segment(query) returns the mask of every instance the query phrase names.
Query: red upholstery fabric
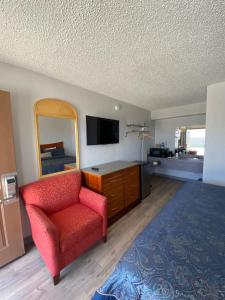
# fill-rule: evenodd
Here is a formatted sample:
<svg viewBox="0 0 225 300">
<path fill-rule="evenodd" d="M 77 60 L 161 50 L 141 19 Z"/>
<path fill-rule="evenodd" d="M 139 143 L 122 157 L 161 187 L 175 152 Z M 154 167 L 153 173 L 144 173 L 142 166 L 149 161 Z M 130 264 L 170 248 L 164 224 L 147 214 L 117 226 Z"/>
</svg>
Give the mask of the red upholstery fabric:
<svg viewBox="0 0 225 300">
<path fill-rule="evenodd" d="M 79 194 L 81 186 L 81 176 L 80 172 L 71 172 L 65 174 L 54 176 L 44 179 L 38 181 L 27 185 L 21 188 L 21 192 L 25 200 L 26 204 L 31 204 L 37 206 L 41 209 L 48 215 L 49 215 L 65 208 L 79 201 Z"/>
<path fill-rule="evenodd" d="M 43 258 L 52 276 L 57 275 L 61 269 L 71 262 L 99 240 L 106 236 L 106 224 L 107 220 L 106 209 L 106 198 L 85 188 L 81 188 L 81 173 L 70 172 L 66 174 L 54 176 L 24 186 L 19 189 L 26 206 L 31 225 L 33 239 Z"/>
<path fill-rule="evenodd" d="M 102 232 L 102 217 L 98 214 L 89 208 L 78 203 L 69 207 L 48 217 L 52 222 L 59 230 L 60 248 L 61 252 L 65 252 L 69 250 L 73 247 L 76 242 L 77 246 L 81 240 L 92 235 L 93 231 L 98 231 L 100 236 Z"/>
<path fill-rule="evenodd" d="M 103 220 L 102 227 L 103 225 L 102 231 L 103 229 L 103 236 L 106 236 L 107 228 L 107 201 L 106 197 L 100 195 L 86 188 L 82 187 L 80 191 L 79 197 L 80 199 L 80 203 L 87 206 L 93 210 L 97 213 L 102 216 Z"/>
<path fill-rule="evenodd" d="M 69 264 L 73 260 L 81 255 L 93 245 L 98 241 L 102 239 L 102 232 L 100 236 L 98 231 L 94 230 L 92 235 L 87 237 L 80 241 L 79 245 L 78 246 L 80 247 L 74 247 L 67 251 L 66 254 L 67 255 L 61 255 L 61 269 L 62 269 Z"/>
<path fill-rule="evenodd" d="M 49 219 L 39 208 L 32 205 L 26 205 L 26 209 L 31 223 L 31 227 L 33 240 L 40 252 L 42 257 L 46 264 L 52 275 L 53 276 L 59 273 L 60 265 L 60 251 L 59 236 L 59 232 L 55 225 Z"/>
</svg>

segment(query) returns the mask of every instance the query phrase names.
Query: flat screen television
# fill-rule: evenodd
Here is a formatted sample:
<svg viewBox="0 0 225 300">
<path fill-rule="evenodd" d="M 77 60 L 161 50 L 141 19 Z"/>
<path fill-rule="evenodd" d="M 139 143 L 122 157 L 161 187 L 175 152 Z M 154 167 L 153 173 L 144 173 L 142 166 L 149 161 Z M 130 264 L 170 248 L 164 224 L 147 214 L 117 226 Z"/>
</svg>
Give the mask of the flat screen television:
<svg viewBox="0 0 225 300">
<path fill-rule="evenodd" d="M 87 145 L 95 145 L 112 144 L 119 143 L 119 121 L 110 119 L 102 118 L 91 116 L 86 116 L 87 139 Z"/>
</svg>

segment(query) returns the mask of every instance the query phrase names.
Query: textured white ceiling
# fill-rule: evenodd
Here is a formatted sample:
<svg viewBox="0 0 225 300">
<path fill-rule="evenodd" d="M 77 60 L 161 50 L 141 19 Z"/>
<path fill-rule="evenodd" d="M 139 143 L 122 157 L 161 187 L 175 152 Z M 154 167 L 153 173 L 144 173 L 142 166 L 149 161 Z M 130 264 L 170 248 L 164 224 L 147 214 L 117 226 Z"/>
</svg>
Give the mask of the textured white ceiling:
<svg viewBox="0 0 225 300">
<path fill-rule="evenodd" d="M 171 106 L 206 101 L 206 85 L 225 80 L 225 0 L 219 0 L 116 0 L 26 0 L 22 1 L 14 0 L 1 0 L 0 5 L 0 61 L 17 65 L 130 103 L 152 110 Z"/>
</svg>

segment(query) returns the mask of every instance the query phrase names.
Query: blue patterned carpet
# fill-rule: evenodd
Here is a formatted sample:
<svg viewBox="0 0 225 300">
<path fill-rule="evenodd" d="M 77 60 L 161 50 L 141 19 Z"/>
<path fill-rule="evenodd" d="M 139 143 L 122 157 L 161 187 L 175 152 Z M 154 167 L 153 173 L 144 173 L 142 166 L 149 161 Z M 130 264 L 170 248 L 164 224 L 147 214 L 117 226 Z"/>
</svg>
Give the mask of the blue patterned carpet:
<svg viewBox="0 0 225 300">
<path fill-rule="evenodd" d="M 183 299 L 187 300 L 200 299 L 208 300 L 221 299 L 225 299 L 225 188 L 201 183 L 185 183 L 173 198 L 163 209 L 157 217 L 138 236 L 119 262 L 116 267 L 115 270 L 104 284 L 94 295 L 93 300 L 158 300 Z"/>
</svg>

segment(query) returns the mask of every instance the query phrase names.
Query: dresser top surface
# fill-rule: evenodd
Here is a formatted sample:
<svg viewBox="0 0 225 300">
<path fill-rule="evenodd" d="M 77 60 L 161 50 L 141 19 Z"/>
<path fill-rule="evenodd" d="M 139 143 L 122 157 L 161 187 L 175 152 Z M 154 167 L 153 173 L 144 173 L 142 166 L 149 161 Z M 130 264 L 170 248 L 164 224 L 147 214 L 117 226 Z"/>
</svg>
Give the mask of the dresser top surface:
<svg viewBox="0 0 225 300">
<path fill-rule="evenodd" d="M 84 167 L 81 171 L 87 172 L 96 175 L 101 176 L 105 175 L 118 171 L 131 167 L 139 165 L 139 163 L 138 162 L 122 161 L 115 161 L 111 162 L 103 164 L 95 165 L 91 167 L 85 168 Z M 99 169 L 98 170 L 94 170 L 91 168 L 95 167 Z"/>
</svg>

